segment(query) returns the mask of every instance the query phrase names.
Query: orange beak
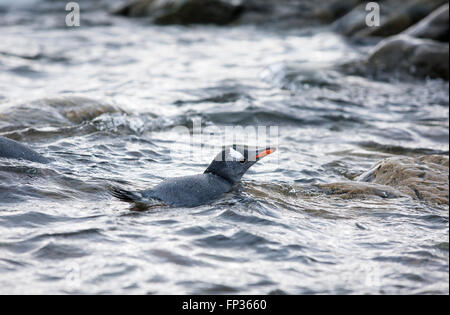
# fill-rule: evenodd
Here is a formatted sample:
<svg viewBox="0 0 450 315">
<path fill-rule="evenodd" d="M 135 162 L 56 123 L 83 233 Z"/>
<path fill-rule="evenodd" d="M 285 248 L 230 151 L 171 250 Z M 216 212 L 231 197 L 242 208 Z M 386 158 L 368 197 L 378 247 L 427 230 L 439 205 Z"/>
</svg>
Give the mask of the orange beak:
<svg viewBox="0 0 450 315">
<path fill-rule="evenodd" d="M 276 150 L 272 148 L 269 148 L 257 154 L 255 157 L 256 161 L 258 159 L 260 159 L 276 151 Z"/>
</svg>

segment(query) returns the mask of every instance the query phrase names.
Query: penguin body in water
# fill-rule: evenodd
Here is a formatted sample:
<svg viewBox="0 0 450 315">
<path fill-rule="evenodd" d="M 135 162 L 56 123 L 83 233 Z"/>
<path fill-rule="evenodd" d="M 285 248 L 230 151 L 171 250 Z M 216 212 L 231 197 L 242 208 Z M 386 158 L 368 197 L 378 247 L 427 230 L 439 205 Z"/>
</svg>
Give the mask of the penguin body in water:
<svg viewBox="0 0 450 315">
<path fill-rule="evenodd" d="M 238 183 L 247 170 L 262 158 L 274 152 L 274 148 L 253 149 L 246 146 L 233 145 L 223 148 L 222 152 L 218 154 L 205 171 L 201 174 L 167 179 L 151 189 L 138 192 L 133 192 L 114 187 L 111 188 L 112 195 L 124 201 L 152 205 L 156 204 L 177 207 L 193 207 L 209 203 L 218 199 L 231 190 L 234 184 Z"/>
</svg>

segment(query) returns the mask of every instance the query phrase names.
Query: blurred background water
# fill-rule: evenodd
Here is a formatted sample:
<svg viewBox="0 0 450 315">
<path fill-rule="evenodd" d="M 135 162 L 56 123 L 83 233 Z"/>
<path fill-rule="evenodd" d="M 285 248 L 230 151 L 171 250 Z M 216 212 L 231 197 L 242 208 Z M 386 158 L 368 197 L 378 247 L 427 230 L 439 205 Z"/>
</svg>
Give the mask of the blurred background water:
<svg viewBox="0 0 450 315">
<path fill-rule="evenodd" d="M 0 1 L 0 135 L 26 143 L 53 161 L 47 165 L 0 159 L 0 293 L 29 293 L 282 294 L 399 294 L 426 293 L 449 294 L 448 239 L 448 205 L 425 202 L 403 195 L 391 197 L 366 191 L 351 197 L 325 192 L 317 185 L 352 181 L 378 161 L 390 157 L 449 153 L 449 81 L 429 79 L 381 81 L 331 70 L 330 66 L 363 58 L 378 40 L 353 41 L 322 26 L 290 29 L 249 24 L 180 26 L 156 26 L 143 19 L 128 19 L 107 13 L 122 1 L 81 1 L 81 27 L 68 28 L 65 23 L 64 1 Z M 130 205 L 111 198 L 106 185 L 117 184 L 132 189 L 148 188 L 166 178 L 203 172 L 216 153 L 225 126 L 278 126 L 278 152 L 255 166 L 244 177 L 241 185 L 217 202 L 194 208 L 164 208 L 143 212 L 130 212 Z M 205 129 L 214 128 L 217 140 L 203 144 L 209 154 L 195 154 L 201 145 L 194 144 L 194 155 L 190 156 L 191 140 L 173 129 L 181 125 L 191 129 L 197 119 Z M 237 141 L 244 141 L 246 136 L 236 132 Z"/>
</svg>

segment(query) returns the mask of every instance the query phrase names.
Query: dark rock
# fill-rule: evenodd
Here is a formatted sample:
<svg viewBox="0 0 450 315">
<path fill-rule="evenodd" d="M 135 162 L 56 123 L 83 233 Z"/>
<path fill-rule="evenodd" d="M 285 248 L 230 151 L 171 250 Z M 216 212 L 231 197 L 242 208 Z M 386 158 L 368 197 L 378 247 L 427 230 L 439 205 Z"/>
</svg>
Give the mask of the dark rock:
<svg viewBox="0 0 450 315">
<path fill-rule="evenodd" d="M 222 25 L 237 21 L 241 24 L 269 25 L 281 28 L 290 28 L 314 26 L 333 21 L 346 13 L 364 1 L 360 0 L 326 0 L 320 1 L 296 0 L 174 0 L 137 0 L 127 4 L 113 13 L 133 17 L 151 17 L 155 23 L 164 25 L 169 24 L 217 24 Z"/>
<path fill-rule="evenodd" d="M 281 28 L 294 28 L 316 26 L 331 22 L 345 14 L 356 6 L 365 0 L 324 0 L 320 1 L 300 0 L 247 0 L 242 1 L 243 9 L 243 14 L 238 23 L 245 24 L 272 25 Z"/>
<path fill-rule="evenodd" d="M 241 24 L 269 25 L 277 28 L 286 29 L 301 28 L 322 25 L 324 20 L 330 17 L 328 16 L 338 13 L 328 12 L 322 12 L 322 8 L 326 8 L 331 3 L 339 1 L 337 0 L 322 0 L 319 6 L 317 2 L 306 0 L 245 0 L 242 1 L 243 9 L 243 13 L 238 22 Z"/>
<path fill-rule="evenodd" d="M 418 22 L 427 16 L 437 8 L 448 1 L 444 0 L 422 0 L 402 1 L 399 3 L 395 0 L 388 4 L 395 5 L 395 7 L 392 11 L 393 13 L 388 16 L 386 20 L 381 20 L 381 25 L 377 27 L 366 28 L 358 33 L 357 36 L 377 36 L 382 37 L 395 35 L 400 33 L 412 25 Z"/>
<path fill-rule="evenodd" d="M 441 78 L 447 80 L 449 79 L 449 45 L 443 43 L 431 40 L 414 38 L 404 35 L 398 35 L 384 40 L 377 45 L 371 55 L 365 60 L 341 66 L 341 69 L 350 74 L 354 74 L 366 76 L 371 76 L 382 79 L 388 79 L 396 74 L 407 75 L 418 78 Z"/>
<path fill-rule="evenodd" d="M 372 27 L 367 26 L 365 20 L 368 13 L 366 10 L 366 3 L 361 4 L 335 22 L 333 26 L 334 30 L 338 32 L 349 36 L 364 37 L 372 36 L 381 37 L 396 35 L 407 29 L 407 28 L 423 19 L 437 8 L 446 2 L 446 0 L 388 0 L 390 1 L 377 2 L 380 6 L 380 26 Z"/>
<path fill-rule="evenodd" d="M 128 3 L 112 12 L 114 14 L 126 16 L 131 17 L 140 17 L 147 16 L 151 14 L 151 8 L 155 1 L 153 0 L 138 0 L 136 1 L 129 1 Z"/>
<path fill-rule="evenodd" d="M 377 46 L 368 60 L 369 65 L 383 71 L 397 69 L 405 71 L 415 76 L 423 77 L 440 78 L 449 79 L 449 47 L 448 45 L 428 40 L 416 39 L 409 37 L 405 37 L 401 36 L 388 39 Z"/>
<path fill-rule="evenodd" d="M 348 13 L 350 11 L 364 2 L 363 0 L 337 0 L 333 1 L 323 1 L 316 3 L 316 8 L 314 13 L 315 17 L 316 17 L 322 21 L 327 22 L 332 22 Z"/>
<path fill-rule="evenodd" d="M 217 0 L 142 0 L 130 3 L 115 12 L 116 14 L 134 17 L 139 17 L 148 16 L 152 17 L 155 24 L 163 25 L 178 24 L 184 25 L 197 24 L 212 24 L 223 25 L 231 23 L 240 17 L 243 7 L 239 4 L 235 4 L 231 1 Z"/>
<path fill-rule="evenodd" d="M 282 25 L 287 28 L 308 25 L 310 24 L 310 20 L 313 10 L 305 1 L 299 0 L 280 0 L 276 1 L 264 0 L 247 0 L 242 2 L 243 8 L 243 14 L 239 21 L 242 24 L 249 24 L 264 25 L 271 24 Z"/>
<path fill-rule="evenodd" d="M 366 17 L 368 13 L 365 8 L 367 4 L 361 4 L 345 15 L 337 20 L 333 23 L 332 27 L 334 31 L 347 36 L 352 36 L 364 29 L 367 28 L 366 21 Z M 386 17 L 386 14 L 389 10 L 384 6 L 380 5 L 381 9 L 380 8 L 380 17 L 383 21 Z"/>
<path fill-rule="evenodd" d="M 428 16 L 424 19 L 418 23 L 412 26 L 403 33 L 415 37 L 432 39 L 444 42 L 449 42 L 449 4 L 447 3 L 434 11 Z"/>
</svg>

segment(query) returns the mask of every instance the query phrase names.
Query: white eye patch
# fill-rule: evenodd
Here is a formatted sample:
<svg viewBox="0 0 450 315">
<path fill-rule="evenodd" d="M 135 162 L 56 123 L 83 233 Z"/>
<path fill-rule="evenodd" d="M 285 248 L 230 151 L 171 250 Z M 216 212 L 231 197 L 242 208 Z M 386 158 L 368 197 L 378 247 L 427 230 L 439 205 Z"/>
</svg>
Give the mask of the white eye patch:
<svg viewBox="0 0 450 315">
<path fill-rule="evenodd" d="M 229 153 L 231 157 L 235 160 L 243 160 L 245 159 L 243 155 L 239 152 L 235 150 L 232 148 L 231 147 Z"/>
</svg>

